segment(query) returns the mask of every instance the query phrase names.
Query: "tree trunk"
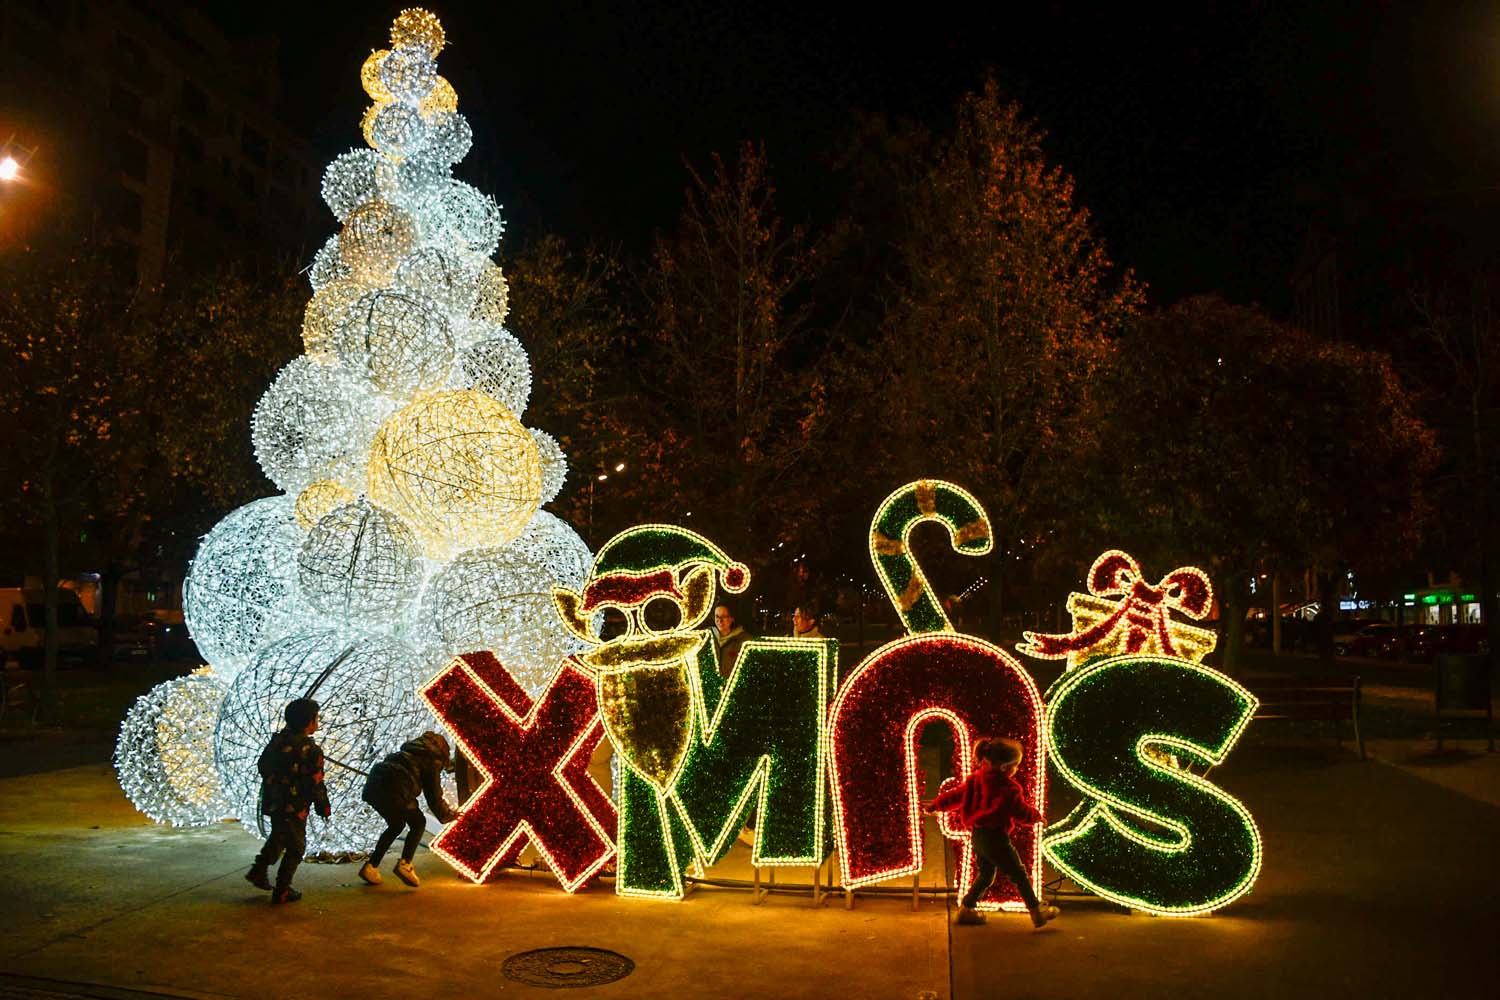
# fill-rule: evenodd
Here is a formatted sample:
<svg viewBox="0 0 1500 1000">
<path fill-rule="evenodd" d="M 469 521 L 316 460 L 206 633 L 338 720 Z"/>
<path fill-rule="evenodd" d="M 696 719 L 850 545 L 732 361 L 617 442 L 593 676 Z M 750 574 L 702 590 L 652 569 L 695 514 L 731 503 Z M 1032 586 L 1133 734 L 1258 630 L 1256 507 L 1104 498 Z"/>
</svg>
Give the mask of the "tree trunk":
<svg viewBox="0 0 1500 1000">
<path fill-rule="evenodd" d="M 1279 570 L 1274 570 L 1272 574 L 1271 581 L 1272 591 L 1271 606 L 1269 613 L 1271 620 L 1271 630 L 1272 640 L 1271 647 L 1273 655 L 1279 656 L 1282 652 L 1282 626 L 1280 608 L 1282 601 L 1282 588 Z"/>
<path fill-rule="evenodd" d="M 1336 659 L 1333 636 L 1338 602 L 1338 573 L 1318 569 L 1316 574 L 1318 591 L 1319 613 L 1316 622 L 1316 641 L 1320 661 L 1325 665 L 1331 667 Z"/>
<path fill-rule="evenodd" d="M 101 668 L 109 668 L 111 664 L 111 657 L 115 628 L 118 594 L 121 575 L 112 558 L 106 562 L 104 571 L 100 579 L 97 613 L 99 628 L 98 643 L 96 661 Z"/>
<path fill-rule="evenodd" d="M 1222 671 L 1232 677 L 1237 677 L 1241 674 L 1242 653 L 1244 641 L 1244 621 L 1249 599 L 1248 584 L 1244 573 L 1225 574 L 1220 588 L 1222 613 L 1220 650 Z"/>
</svg>

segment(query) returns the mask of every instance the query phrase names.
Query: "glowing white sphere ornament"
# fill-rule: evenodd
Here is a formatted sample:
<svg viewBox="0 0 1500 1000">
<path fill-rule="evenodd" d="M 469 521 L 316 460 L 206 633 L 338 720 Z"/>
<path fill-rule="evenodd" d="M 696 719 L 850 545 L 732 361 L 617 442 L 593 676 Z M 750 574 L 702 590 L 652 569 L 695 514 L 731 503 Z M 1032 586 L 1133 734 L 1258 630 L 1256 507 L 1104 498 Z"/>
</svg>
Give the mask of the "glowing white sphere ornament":
<svg viewBox="0 0 1500 1000">
<path fill-rule="evenodd" d="M 252 438 L 257 459 L 265 473 L 282 490 L 294 494 L 317 479 L 343 479 L 358 483 L 369 443 L 391 404 L 378 398 L 359 378 L 336 366 L 318 363 L 306 356 L 298 356 L 284 367 L 258 404 L 252 418 Z"/>
<path fill-rule="evenodd" d="M 457 112 L 437 112 L 431 116 L 426 134 L 426 143 L 424 151 L 446 166 L 450 166 L 460 161 L 470 150 L 473 138 L 472 128 L 465 117 Z"/>
<path fill-rule="evenodd" d="M 342 221 L 348 218 L 356 209 L 378 197 L 376 178 L 377 168 L 386 158 L 374 149 L 352 149 L 334 159 L 325 170 L 321 189 L 322 197 L 337 218 Z"/>
<path fill-rule="evenodd" d="M 487 262 L 480 272 L 476 280 L 477 294 L 475 304 L 471 312 L 471 320 L 497 325 L 503 324 L 508 312 L 508 285 L 500 266 Z"/>
<path fill-rule="evenodd" d="M 443 384 L 454 362 L 454 349 L 445 312 L 439 304 L 421 292 L 393 288 L 367 292 L 349 309 L 333 340 L 336 354 L 345 367 L 366 377 L 381 393 L 402 398 L 420 389 Z"/>
<path fill-rule="evenodd" d="M 532 385 L 532 374 L 528 355 L 517 338 L 503 328 L 494 328 L 490 337 L 473 344 L 465 349 L 460 358 L 460 368 L 464 386 L 486 394 L 497 400 L 518 417 L 523 414 L 529 401 Z"/>
<path fill-rule="evenodd" d="M 564 629 L 556 613 L 550 593 L 555 584 L 574 585 L 551 576 L 544 564 L 513 544 L 505 547 L 470 549 L 459 554 L 433 577 L 424 596 L 424 605 L 452 655 L 484 649 L 495 653 L 511 674 L 535 697 L 543 690 L 564 657 L 581 649 L 581 644 Z"/>
<path fill-rule="evenodd" d="M 423 247 L 414 251 L 401 261 L 395 272 L 394 288 L 424 293 L 451 315 L 467 315 L 478 295 L 477 272 L 473 266 L 457 255 L 439 247 Z"/>
<path fill-rule="evenodd" d="M 462 181 L 450 180 L 437 188 L 417 210 L 425 243 L 448 246 L 486 257 L 494 253 L 498 246 L 505 227 L 496 201 Z"/>
<path fill-rule="evenodd" d="M 374 763 L 432 725 L 416 693 L 421 677 L 418 655 L 405 644 L 388 637 L 338 630 L 320 630 L 293 634 L 265 648 L 235 680 L 219 711 L 213 752 L 226 799 L 249 833 L 260 836 L 258 757 L 273 735 L 284 726 L 283 710 L 289 701 L 308 696 L 320 702 L 320 726 L 315 738 L 325 753 L 325 780 L 334 814 L 330 823 L 310 818 L 307 828 L 308 853 L 367 851 L 385 823 L 360 800 L 365 774 Z"/>
<path fill-rule="evenodd" d="M 352 273 L 342 260 L 338 242 L 338 234 L 334 233 L 317 252 L 308 270 L 309 282 L 316 292 L 331 282 L 350 277 Z"/>
<path fill-rule="evenodd" d="M 420 548 L 410 528 L 391 512 L 361 499 L 332 509 L 317 522 L 306 537 L 298 556 L 299 578 L 304 595 L 312 605 L 337 622 L 375 626 L 400 614 L 419 590 L 423 575 Z"/>
<path fill-rule="evenodd" d="M 311 613 L 302 600 L 297 579 L 296 558 L 304 537 L 295 522 L 292 497 L 276 496 L 254 501 L 230 513 L 202 539 L 184 584 L 183 607 L 186 624 L 198 649 L 226 680 L 268 642 L 300 626 Z"/>
<path fill-rule="evenodd" d="M 367 137 L 373 147 L 388 156 L 403 157 L 418 151 L 428 142 L 429 128 L 416 110 L 403 104 L 392 103 L 379 108 L 370 121 Z"/>
<path fill-rule="evenodd" d="M 566 457 L 559 443 L 547 432 L 529 427 L 529 432 L 537 445 L 541 476 L 540 504 L 548 504 L 559 495 L 566 479 L 567 469 Z"/>
<path fill-rule="evenodd" d="M 535 442 L 508 408 L 485 394 L 469 390 L 452 390 L 423 394 L 385 420 L 370 448 L 367 489 L 373 501 L 394 511 L 410 524 L 422 539 L 430 555 L 483 544 L 500 545 L 516 537 L 537 508 L 541 488 L 540 465 Z"/>
<path fill-rule="evenodd" d="M 438 76 L 433 56 L 418 47 L 400 47 L 392 49 L 379 63 L 378 73 L 381 84 L 398 101 L 415 106 L 433 90 Z"/>
<path fill-rule="evenodd" d="M 183 677 L 167 680 L 137 699 L 124 718 L 112 760 L 122 789 L 135 808 L 155 822 L 178 826 L 206 826 L 235 815 L 223 795 L 213 756 L 213 736 L 218 713 L 228 688 L 206 668 Z"/>
</svg>

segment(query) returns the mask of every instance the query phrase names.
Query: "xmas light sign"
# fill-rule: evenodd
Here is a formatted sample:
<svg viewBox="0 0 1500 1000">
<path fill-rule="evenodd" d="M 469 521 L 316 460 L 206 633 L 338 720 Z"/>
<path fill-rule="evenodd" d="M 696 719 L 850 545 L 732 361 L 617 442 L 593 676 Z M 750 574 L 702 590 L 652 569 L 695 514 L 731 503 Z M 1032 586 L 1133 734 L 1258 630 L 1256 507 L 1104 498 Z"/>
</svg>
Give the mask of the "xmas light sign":
<svg viewBox="0 0 1500 1000">
<path fill-rule="evenodd" d="M 747 821 L 756 827 L 751 861 L 758 867 L 821 866 L 836 849 L 844 887 L 852 889 L 918 872 L 923 868 L 921 732 L 930 723 L 951 729 L 956 771 L 970 772 L 979 736 L 1009 736 L 1024 749 L 1015 780 L 1045 816 L 1048 762 L 1084 800 L 1059 822 L 1018 826 L 1011 835 L 1034 891 L 1041 891 L 1044 859 L 1079 886 L 1118 903 L 1157 914 L 1187 916 L 1210 912 L 1248 892 L 1260 871 L 1260 838 L 1246 807 L 1202 775 L 1227 758 L 1257 708 L 1246 689 L 1199 661 L 1213 648 L 1214 633 L 1195 625 L 1212 607 L 1212 587 L 1202 570 L 1181 567 L 1154 582 L 1122 551 L 1101 554 L 1068 604 L 1074 627 L 1066 636 L 1028 633 L 1017 649 L 1028 656 L 1067 660 L 1069 669 L 1044 698 L 1017 658 L 982 638 L 957 633 L 908 548 L 912 528 L 930 520 L 945 527 L 955 552 L 982 556 L 994 545 L 989 520 L 976 498 L 953 484 L 932 480 L 907 484 L 884 501 L 870 525 L 871 560 L 908 634 L 872 652 L 838 684 L 836 640 L 767 637 L 746 643 L 727 676 L 721 674 L 712 631 L 703 628 L 718 588 L 741 593 L 751 581 L 748 569 L 705 537 L 674 525 L 643 524 L 602 546 L 580 590 L 557 586 L 552 597 L 562 626 L 586 649 L 562 662 L 551 684 L 533 702 L 493 654 L 469 654 L 454 661 L 423 687 L 423 695 L 485 774 L 485 781 L 433 847 L 468 878 L 481 880 L 532 841 L 570 893 L 617 854 L 615 892 L 628 897 L 681 899 L 688 881 L 722 859 Z M 606 738 L 621 765 L 612 798 L 587 775 L 587 757 Z M 969 834 L 944 817 L 938 825 L 959 846 L 958 880 L 967 886 L 976 868 Z M 979 901 L 981 909 L 1021 909 L 1021 895 L 1006 879 Z M 606 610 L 624 616 L 625 633 L 605 640 L 598 627 Z M 662 628 L 646 606 L 661 600 L 676 609 L 676 623 Z"/>
</svg>

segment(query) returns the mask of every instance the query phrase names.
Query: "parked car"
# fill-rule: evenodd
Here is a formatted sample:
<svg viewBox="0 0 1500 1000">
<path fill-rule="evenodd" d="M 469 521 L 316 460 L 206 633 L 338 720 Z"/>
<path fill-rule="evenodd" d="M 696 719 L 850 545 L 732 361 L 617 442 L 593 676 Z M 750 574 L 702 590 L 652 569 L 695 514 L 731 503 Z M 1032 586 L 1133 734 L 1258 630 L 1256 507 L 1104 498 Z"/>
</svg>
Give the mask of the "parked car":
<svg viewBox="0 0 1500 1000">
<path fill-rule="evenodd" d="M 159 642 L 159 623 L 149 615 L 117 615 L 113 623 L 110 647 L 111 658 L 117 660 L 149 659 L 156 656 Z"/>
<path fill-rule="evenodd" d="M 15 658 L 23 667 L 33 668 L 41 665 L 44 653 L 45 625 L 44 593 L 41 589 L 0 588 L 0 633 L 5 659 Z M 63 589 L 58 591 L 59 656 L 67 660 L 87 660 L 93 656 L 98 644 L 98 631 L 74 592 Z"/>
<path fill-rule="evenodd" d="M 1336 627 L 1334 635 L 1334 649 L 1337 656 L 1385 657 L 1394 655 L 1397 636 L 1397 630 L 1393 624 L 1384 622 L 1370 622 L 1351 632 L 1342 627 Z"/>
</svg>

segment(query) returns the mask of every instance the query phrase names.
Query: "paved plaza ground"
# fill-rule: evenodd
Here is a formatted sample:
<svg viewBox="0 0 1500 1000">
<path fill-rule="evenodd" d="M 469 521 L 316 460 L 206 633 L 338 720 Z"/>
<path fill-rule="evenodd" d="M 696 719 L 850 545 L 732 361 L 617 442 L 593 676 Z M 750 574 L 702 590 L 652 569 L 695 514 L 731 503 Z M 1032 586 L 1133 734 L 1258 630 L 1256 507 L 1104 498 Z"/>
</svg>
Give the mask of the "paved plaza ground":
<svg viewBox="0 0 1500 1000">
<path fill-rule="evenodd" d="M 775 894 L 757 907 L 745 891 L 702 888 L 680 904 L 620 899 L 604 884 L 567 898 L 548 877 L 512 873 L 487 886 L 467 885 L 426 852 L 418 856 L 423 888 L 363 887 L 352 865 L 305 865 L 297 880 L 307 898 L 294 906 L 272 907 L 240 878 L 257 845 L 235 824 L 181 831 L 152 825 L 129 807 L 104 760 L 109 744 L 34 737 L 0 744 L 0 878 L 5 888 L 6 935 L 0 942 L 0 997 L 94 996 L 369 997 L 457 996 L 986 998 L 1099 996 L 1490 997 L 1500 982 L 1500 759 L 1473 740 L 1452 741 L 1442 756 L 1421 736 L 1371 741 L 1372 760 L 1360 762 L 1349 747 L 1268 726 L 1253 730 L 1213 779 L 1248 803 L 1265 838 L 1265 869 L 1253 893 L 1213 916 L 1182 921 L 1133 915 L 1097 900 L 1065 895 L 1061 920 L 1037 933 L 1023 917 L 993 916 L 986 927 L 954 927 L 941 896 L 912 910 L 908 896 L 863 897 L 849 910 L 838 896 L 816 908 L 805 894 Z M 510 982 L 499 971 L 507 956 L 530 949 L 569 945 L 608 949 L 634 960 L 634 972 L 616 984 L 560 992 Z M 924 886 L 943 884 L 945 864 L 938 840 L 933 836 Z M 749 877 L 743 848 L 736 848 L 722 874 Z M 811 870 L 784 872 L 782 879 L 809 880 Z"/>
</svg>

